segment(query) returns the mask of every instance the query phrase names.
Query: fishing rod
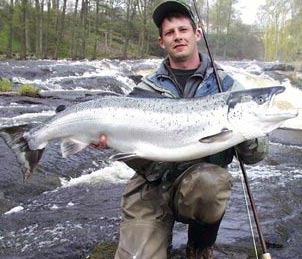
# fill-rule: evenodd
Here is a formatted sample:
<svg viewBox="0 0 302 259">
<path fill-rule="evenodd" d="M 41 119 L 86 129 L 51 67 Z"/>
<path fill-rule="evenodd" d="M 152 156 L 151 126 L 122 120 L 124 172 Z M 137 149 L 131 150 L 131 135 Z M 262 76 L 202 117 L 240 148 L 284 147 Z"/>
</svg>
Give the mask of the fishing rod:
<svg viewBox="0 0 302 259">
<path fill-rule="evenodd" d="M 260 242 L 262 249 L 263 255 L 263 259 L 272 259 L 270 253 L 268 253 L 267 247 L 264 238 L 263 233 L 259 219 L 254 199 L 250 188 L 249 185 L 248 179 L 245 167 L 243 162 L 238 155 L 237 152 L 235 152 L 242 172 L 246 189 L 249 199 L 253 214 Z M 204 40 L 210 59 L 212 64 L 213 70 L 217 83 L 219 92 L 223 92 L 223 90 L 214 59 L 211 53 L 206 35 L 200 14 L 198 10 L 198 8 L 196 0 L 193 0 L 195 12 L 197 16 Z"/>
</svg>

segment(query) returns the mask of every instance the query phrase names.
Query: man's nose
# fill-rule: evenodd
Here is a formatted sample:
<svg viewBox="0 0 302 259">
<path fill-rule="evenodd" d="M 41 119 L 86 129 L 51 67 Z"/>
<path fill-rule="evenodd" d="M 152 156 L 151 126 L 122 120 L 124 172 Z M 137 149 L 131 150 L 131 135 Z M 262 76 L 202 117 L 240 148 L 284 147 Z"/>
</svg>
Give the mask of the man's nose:
<svg viewBox="0 0 302 259">
<path fill-rule="evenodd" d="M 182 39 L 182 35 L 181 35 L 180 31 L 176 30 L 175 32 L 175 36 L 174 40 L 177 41 L 181 40 Z"/>
</svg>

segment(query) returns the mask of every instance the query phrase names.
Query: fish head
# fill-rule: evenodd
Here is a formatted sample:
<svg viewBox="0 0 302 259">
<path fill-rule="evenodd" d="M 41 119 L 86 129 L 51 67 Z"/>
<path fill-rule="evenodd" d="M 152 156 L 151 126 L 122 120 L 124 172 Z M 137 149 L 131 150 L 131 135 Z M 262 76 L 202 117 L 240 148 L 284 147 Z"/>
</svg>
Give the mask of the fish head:
<svg viewBox="0 0 302 259">
<path fill-rule="evenodd" d="M 274 103 L 275 96 L 285 91 L 285 86 L 272 86 L 274 87 L 257 88 L 231 92 L 227 101 L 228 107 L 228 120 L 234 130 L 238 131 L 247 139 L 263 136 L 277 128 L 286 120 L 296 117 L 298 113 L 297 109 L 281 109 L 276 105 Z"/>
</svg>

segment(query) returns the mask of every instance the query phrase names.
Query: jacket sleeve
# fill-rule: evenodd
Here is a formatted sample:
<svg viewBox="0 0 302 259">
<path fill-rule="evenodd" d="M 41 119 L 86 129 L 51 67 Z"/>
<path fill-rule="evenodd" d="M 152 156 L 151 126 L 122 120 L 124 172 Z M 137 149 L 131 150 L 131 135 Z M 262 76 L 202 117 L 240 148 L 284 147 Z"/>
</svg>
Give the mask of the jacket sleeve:
<svg viewBox="0 0 302 259">
<path fill-rule="evenodd" d="M 260 137 L 255 139 L 246 141 L 236 146 L 236 150 L 238 155 L 242 160 L 245 164 L 254 164 L 264 159 L 268 152 L 268 137 Z"/>
</svg>

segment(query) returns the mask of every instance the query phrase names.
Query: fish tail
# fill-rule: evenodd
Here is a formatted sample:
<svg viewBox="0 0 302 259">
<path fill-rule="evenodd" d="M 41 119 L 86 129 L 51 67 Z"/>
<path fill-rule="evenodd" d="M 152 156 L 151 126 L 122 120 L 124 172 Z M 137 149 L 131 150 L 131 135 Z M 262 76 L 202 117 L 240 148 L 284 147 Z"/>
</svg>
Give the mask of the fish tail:
<svg viewBox="0 0 302 259">
<path fill-rule="evenodd" d="M 19 163 L 22 165 L 23 171 L 23 178 L 25 182 L 31 175 L 41 158 L 43 153 L 44 149 L 31 150 L 29 147 L 28 142 L 23 136 L 27 125 L 23 125 L 21 126 L 15 126 L 3 129 L 0 130 L 0 136 L 13 151 L 15 154 Z"/>
</svg>

